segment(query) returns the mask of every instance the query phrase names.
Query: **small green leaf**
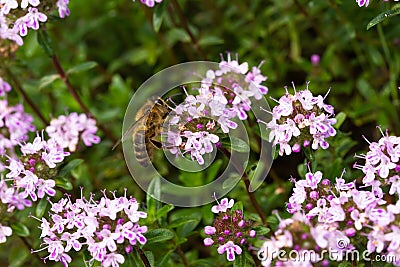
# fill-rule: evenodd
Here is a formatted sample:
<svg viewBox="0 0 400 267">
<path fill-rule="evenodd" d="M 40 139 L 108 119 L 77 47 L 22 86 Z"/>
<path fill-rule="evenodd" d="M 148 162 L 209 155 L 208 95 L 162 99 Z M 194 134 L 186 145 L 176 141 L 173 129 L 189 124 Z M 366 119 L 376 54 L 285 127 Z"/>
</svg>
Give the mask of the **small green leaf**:
<svg viewBox="0 0 400 267">
<path fill-rule="evenodd" d="M 339 129 L 341 125 L 342 125 L 346 118 L 346 114 L 344 112 L 340 112 L 340 113 L 335 116 L 337 117 L 335 117 L 337 122 L 336 123 L 335 125 L 334 123 L 334 127 L 337 129 Z"/>
<path fill-rule="evenodd" d="M 168 261 L 173 251 L 169 251 L 163 256 L 162 257 L 162 258 L 157 261 L 156 264 L 157 267 L 161 267 L 166 266 L 166 264 Z"/>
<path fill-rule="evenodd" d="M 156 198 L 160 198 L 161 190 L 160 179 L 157 177 L 153 179 L 152 180 L 147 190 L 146 202 L 147 208 L 147 212 L 148 216 L 147 219 L 151 224 L 155 220 L 157 212 L 161 204 Z"/>
<path fill-rule="evenodd" d="M 196 222 L 196 223 L 200 221 L 196 218 L 190 217 L 182 217 L 172 221 L 169 225 L 168 224 L 169 228 L 174 228 L 187 224 L 187 223 Z"/>
<path fill-rule="evenodd" d="M 151 267 L 155 266 L 155 259 L 153 253 L 150 251 L 144 251 L 144 253 L 150 264 L 150 266 L 153 266 Z"/>
<path fill-rule="evenodd" d="M 367 30 L 368 30 L 372 27 L 393 16 L 400 14 L 400 8 L 394 8 L 396 9 L 389 10 L 381 13 L 376 17 L 370 21 L 367 25 Z"/>
<path fill-rule="evenodd" d="M 79 73 L 84 72 L 93 68 L 97 66 L 98 64 L 96 62 L 90 61 L 91 62 L 86 62 L 73 67 L 66 72 L 67 75 L 69 75 L 73 73 Z"/>
<path fill-rule="evenodd" d="M 153 17 L 153 23 L 154 31 L 157 32 L 158 32 L 162 24 L 163 19 L 165 11 L 165 9 L 167 5 L 167 1 L 163 1 L 163 2 L 157 5 L 154 10 Z"/>
<path fill-rule="evenodd" d="M 249 266 L 249 262 L 248 262 L 246 257 L 245 254 L 246 253 L 243 253 L 241 254 L 236 257 L 234 262 L 233 263 L 233 267 L 245 267 Z"/>
<path fill-rule="evenodd" d="M 58 74 L 51 74 L 53 75 L 48 75 L 41 78 L 39 82 L 39 89 L 42 89 L 50 85 L 56 80 L 60 78 L 60 75 Z"/>
<path fill-rule="evenodd" d="M 156 218 L 158 219 L 164 216 L 174 209 L 174 206 L 170 204 L 166 205 L 159 209 L 157 212 Z"/>
<path fill-rule="evenodd" d="M 147 239 L 146 245 L 151 245 L 149 244 L 161 242 L 172 239 L 175 235 L 174 232 L 168 229 L 162 228 L 158 229 L 156 229 L 148 231 L 145 235 Z"/>
<path fill-rule="evenodd" d="M 22 237 L 26 237 L 30 235 L 30 231 L 29 230 L 25 225 L 19 222 L 14 222 L 16 223 L 11 224 L 11 227 L 13 231 L 13 234 L 15 234 Z"/>
<path fill-rule="evenodd" d="M 217 45 L 224 44 L 224 40 L 221 38 L 217 36 L 205 36 L 199 40 L 199 45 L 202 46 Z"/>
<path fill-rule="evenodd" d="M 58 175 L 62 177 L 64 177 L 68 175 L 71 171 L 84 162 L 84 160 L 82 159 L 74 159 L 66 164 L 60 171 Z"/>
<path fill-rule="evenodd" d="M 73 188 L 72 184 L 67 178 L 63 177 L 57 177 L 55 178 L 56 186 L 64 189 L 69 191 L 70 190 L 74 189 Z"/>
<path fill-rule="evenodd" d="M 235 203 L 234 204 L 232 208 L 232 211 L 240 210 L 243 211 L 243 203 L 240 201 L 239 201 Z"/>
<path fill-rule="evenodd" d="M 38 218 L 41 218 L 44 214 L 46 210 L 48 202 L 49 201 L 45 198 L 42 198 L 39 202 L 36 208 L 35 213 Z"/>
<path fill-rule="evenodd" d="M 46 30 L 43 30 L 43 28 L 40 28 L 37 32 L 37 40 L 40 46 L 49 57 L 53 57 L 54 55 L 54 51 L 52 47 L 51 39 L 48 34 Z"/>
<path fill-rule="evenodd" d="M 222 147 L 223 146 L 229 148 L 230 148 L 235 151 L 242 153 L 248 153 L 250 150 L 249 144 L 248 144 L 243 140 L 239 138 L 234 137 L 230 137 L 230 142 L 228 137 L 221 140 Z"/>
<path fill-rule="evenodd" d="M 270 229 L 266 227 L 262 226 L 258 226 L 254 227 L 254 229 L 255 230 L 258 237 L 261 236 L 263 236 L 269 233 L 270 231 Z"/>
</svg>

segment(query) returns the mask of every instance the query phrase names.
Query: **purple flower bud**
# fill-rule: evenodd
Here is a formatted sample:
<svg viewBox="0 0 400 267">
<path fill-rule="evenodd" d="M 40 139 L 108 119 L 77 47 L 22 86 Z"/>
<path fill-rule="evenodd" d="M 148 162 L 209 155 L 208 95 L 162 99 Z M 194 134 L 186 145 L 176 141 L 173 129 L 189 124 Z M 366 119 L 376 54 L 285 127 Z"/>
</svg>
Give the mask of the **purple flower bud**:
<svg viewBox="0 0 400 267">
<path fill-rule="evenodd" d="M 229 218 L 229 216 L 228 215 L 224 215 L 222 219 L 224 220 L 228 220 Z"/>
<path fill-rule="evenodd" d="M 296 143 L 296 144 L 293 145 L 292 150 L 293 152 L 297 153 L 301 151 L 301 146 L 300 145 Z"/>
<path fill-rule="evenodd" d="M 312 65 L 316 66 L 319 65 L 320 61 L 320 56 L 317 54 L 313 54 L 310 58 L 310 60 L 312 64 Z"/>
<path fill-rule="evenodd" d="M 187 116 L 186 121 L 190 123 L 191 122 L 193 121 L 192 117 L 188 117 Z"/>
<path fill-rule="evenodd" d="M 312 193 L 311 191 L 309 195 L 311 199 L 318 199 L 319 197 L 319 195 L 317 191 L 312 191 Z"/>
<path fill-rule="evenodd" d="M 124 219 L 121 218 L 117 220 L 117 224 L 120 225 L 122 225 L 124 223 Z"/>
<path fill-rule="evenodd" d="M 211 246 L 214 242 L 211 238 L 205 238 L 204 241 L 204 245 L 207 246 Z"/>
<path fill-rule="evenodd" d="M 252 239 L 253 238 L 256 236 L 256 231 L 254 230 L 250 230 L 249 235 Z"/>
<path fill-rule="evenodd" d="M 345 232 L 348 237 L 352 237 L 355 236 L 356 232 L 357 232 L 356 229 L 352 228 L 349 228 L 345 230 Z"/>
<path fill-rule="evenodd" d="M 199 130 L 203 128 L 204 126 L 204 125 L 199 123 L 199 124 L 196 125 L 196 128 Z"/>
<path fill-rule="evenodd" d="M 103 229 L 107 229 L 110 230 L 111 228 L 112 227 L 108 224 L 104 224 L 103 227 Z"/>
<path fill-rule="evenodd" d="M 217 142 L 216 144 L 216 148 L 220 148 L 222 146 L 221 142 Z"/>
<path fill-rule="evenodd" d="M 330 181 L 327 179 L 323 179 L 321 183 L 322 185 L 329 186 L 330 185 Z"/>
<path fill-rule="evenodd" d="M 132 246 L 131 245 L 127 245 L 129 246 L 125 247 L 125 250 L 127 254 L 131 253 L 133 250 Z"/>
<path fill-rule="evenodd" d="M 396 173 L 397 172 L 400 172 L 400 165 L 397 165 L 395 168 Z"/>
<path fill-rule="evenodd" d="M 242 232 L 237 232 L 236 234 L 236 238 L 237 236 L 238 238 L 242 236 Z"/>
<path fill-rule="evenodd" d="M 355 223 L 354 222 L 350 220 L 350 221 L 347 222 L 348 227 L 349 226 L 351 226 Z"/>
<path fill-rule="evenodd" d="M 330 263 L 330 262 L 326 259 L 321 262 L 321 263 L 323 267 L 328 267 Z"/>
<path fill-rule="evenodd" d="M 347 211 L 348 212 L 350 213 L 356 208 L 352 206 L 348 208 Z"/>
<path fill-rule="evenodd" d="M 206 226 L 204 229 L 205 234 L 210 235 L 211 235 L 215 234 L 216 230 L 216 228 L 211 226 Z"/>
<path fill-rule="evenodd" d="M 36 161 L 35 159 L 30 159 L 29 162 L 30 165 L 33 166 L 35 165 Z"/>
<path fill-rule="evenodd" d="M 303 147 L 308 147 L 310 145 L 310 141 L 309 140 L 305 140 L 303 143 Z"/>
<path fill-rule="evenodd" d="M 314 207 L 312 203 L 307 203 L 305 207 L 306 207 L 307 210 L 310 210 Z"/>
<path fill-rule="evenodd" d="M 307 233 L 303 233 L 301 236 L 302 239 L 307 239 L 308 238 L 308 234 Z"/>
<path fill-rule="evenodd" d="M 297 251 L 301 248 L 300 247 L 299 245 L 296 245 L 292 248 Z"/>
<path fill-rule="evenodd" d="M 246 241 L 246 239 L 244 237 L 240 242 L 241 245 L 245 243 Z"/>
<path fill-rule="evenodd" d="M 239 227 L 241 228 L 245 226 L 245 221 L 243 220 L 241 220 L 238 224 Z"/>
<path fill-rule="evenodd" d="M 225 235 L 229 235 L 230 234 L 230 230 L 225 230 L 224 233 Z"/>
<path fill-rule="evenodd" d="M 330 201 L 334 199 L 334 196 L 333 195 L 329 195 L 327 198 L 328 201 Z"/>
<path fill-rule="evenodd" d="M 219 237 L 218 240 L 220 242 L 224 242 L 225 239 L 223 237 Z"/>
</svg>

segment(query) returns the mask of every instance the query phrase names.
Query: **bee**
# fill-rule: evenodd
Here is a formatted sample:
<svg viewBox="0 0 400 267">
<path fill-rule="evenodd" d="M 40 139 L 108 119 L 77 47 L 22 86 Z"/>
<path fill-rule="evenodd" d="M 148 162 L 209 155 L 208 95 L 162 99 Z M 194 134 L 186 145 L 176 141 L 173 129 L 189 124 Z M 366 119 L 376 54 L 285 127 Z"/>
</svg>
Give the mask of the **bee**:
<svg viewBox="0 0 400 267">
<path fill-rule="evenodd" d="M 139 164 L 146 168 L 150 163 L 149 158 L 152 160 L 153 156 L 153 148 L 161 149 L 162 145 L 160 137 L 161 135 L 163 125 L 171 109 L 165 101 L 159 97 L 155 96 L 151 96 L 146 102 L 137 112 L 135 117 L 135 121 L 121 139 L 122 142 L 126 134 L 132 133 L 132 137 L 134 153 Z M 119 142 L 113 147 L 115 148 L 119 143 Z"/>
</svg>

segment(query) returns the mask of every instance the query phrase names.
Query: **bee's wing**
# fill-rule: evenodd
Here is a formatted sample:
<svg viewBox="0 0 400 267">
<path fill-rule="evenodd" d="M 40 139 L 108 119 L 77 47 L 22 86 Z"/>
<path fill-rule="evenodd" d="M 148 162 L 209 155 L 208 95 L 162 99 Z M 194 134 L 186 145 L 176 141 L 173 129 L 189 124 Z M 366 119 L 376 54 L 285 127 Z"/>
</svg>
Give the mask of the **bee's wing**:
<svg viewBox="0 0 400 267">
<path fill-rule="evenodd" d="M 149 113 L 150 112 L 147 112 L 137 120 L 131 124 L 127 130 L 123 135 L 120 140 L 117 141 L 114 145 L 112 149 L 113 150 L 122 142 L 123 142 L 128 135 L 132 134 L 133 131 L 135 127 L 139 124 L 145 119 L 146 119 Z"/>
</svg>

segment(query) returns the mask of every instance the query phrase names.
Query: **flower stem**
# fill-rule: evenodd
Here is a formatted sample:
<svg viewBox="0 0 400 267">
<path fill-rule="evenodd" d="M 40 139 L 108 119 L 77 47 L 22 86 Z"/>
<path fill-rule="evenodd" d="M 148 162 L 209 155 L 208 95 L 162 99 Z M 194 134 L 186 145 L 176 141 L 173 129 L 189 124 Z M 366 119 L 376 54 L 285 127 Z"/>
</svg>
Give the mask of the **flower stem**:
<svg viewBox="0 0 400 267">
<path fill-rule="evenodd" d="M 177 249 L 177 251 L 182 260 L 183 264 L 185 267 L 189 267 L 190 266 L 186 257 L 180 246 L 178 246 Z"/>
<path fill-rule="evenodd" d="M 194 47 L 198 54 L 205 60 L 207 59 L 206 55 L 199 45 L 199 43 L 197 39 L 194 35 L 190 29 L 188 24 L 186 20 L 182 10 L 177 0 L 171 0 L 171 3 L 174 9 L 174 10 L 178 16 L 181 25 L 186 32 L 189 36 Z"/>
<path fill-rule="evenodd" d="M 246 190 L 253 206 L 260 217 L 262 222 L 263 223 L 265 227 L 267 227 L 266 220 L 266 218 L 260 206 L 257 201 L 256 196 L 255 198 L 254 192 L 249 191 L 250 187 L 250 183 L 249 179 L 247 175 L 244 171 L 240 164 L 239 164 L 233 159 L 231 159 L 231 154 L 226 148 L 222 147 L 219 147 L 220 151 L 231 160 L 233 164 L 239 173 L 243 172 L 242 179 L 245 184 Z"/>
<path fill-rule="evenodd" d="M 97 123 L 99 128 L 107 137 L 109 139 L 114 143 L 118 142 L 117 141 L 113 136 L 110 131 L 101 124 L 98 121 L 95 117 L 89 110 L 85 104 L 83 103 L 76 90 L 71 84 L 67 76 L 67 75 L 62 67 L 58 58 L 56 54 L 55 53 L 52 57 L 52 61 L 56 69 L 62 80 L 73 97 L 83 111 L 85 113 L 90 117 L 96 120 Z"/>
<path fill-rule="evenodd" d="M 136 247 L 136 249 L 141 259 L 145 266 L 146 267 L 151 267 L 151 265 L 143 250 L 140 247 Z"/>
<path fill-rule="evenodd" d="M 11 71 L 8 67 L 5 67 L 5 70 L 7 75 L 12 81 L 17 91 L 21 94 L 23 98 L 28 104 L 32 110 L 38 117 L 42 122 L 44 125 L 48 125 L 49 123 L 47 119 L 44 116 L 39 109 L 26 93 L 22 85 L 19 81 L 18 79 Z"/>
</svg>

